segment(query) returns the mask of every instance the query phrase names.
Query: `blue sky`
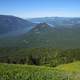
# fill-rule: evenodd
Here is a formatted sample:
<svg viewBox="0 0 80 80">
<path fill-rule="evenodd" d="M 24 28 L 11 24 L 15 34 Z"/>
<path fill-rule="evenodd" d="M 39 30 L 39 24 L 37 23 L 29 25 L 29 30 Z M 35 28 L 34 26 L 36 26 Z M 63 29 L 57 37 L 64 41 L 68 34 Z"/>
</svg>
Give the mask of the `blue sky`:
<svg viewBox="0 0 80 80">
<path fill-rule="evenodd" d="M 12 15 L 24 18 L 35 17 L 49 17 L 53 16 L 66 17 L 80 17 L 80 0 L 0 0 L 0 14 L 8 15 Z"/>
</svg>

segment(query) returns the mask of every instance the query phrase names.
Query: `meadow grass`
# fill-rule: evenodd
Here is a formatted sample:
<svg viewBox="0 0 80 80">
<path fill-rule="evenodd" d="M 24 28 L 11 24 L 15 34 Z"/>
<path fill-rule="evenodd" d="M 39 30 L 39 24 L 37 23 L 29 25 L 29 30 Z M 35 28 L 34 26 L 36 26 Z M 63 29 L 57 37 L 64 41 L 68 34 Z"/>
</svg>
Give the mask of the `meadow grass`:
<svg viewBox="0 0 80 80">
<path fill-rule="evenodd" d="M 71 73 L 76 72 L 80 72 L 80 61 L 78 61 L 68 64 L 64 64 L 57 67 L 55 68 L 58 69 L 63 70 L 67 72 L 73 72 Z"/>
<path fill-rule="evenodd" d="M 62 65 L 55 68 L 51 67 L 39 66 L 32 65 L 28 65 L 14 64 L 0 64 L 0 80 L 80 80 L 80 76 L 79 78 L 80 72 L 79 74 L 80 70 L 80 62 L 74 62 L 76 63 Z M 69 70 L 70 67 L 70 70 L 73 70 L 71 71 L 69 71 Z M 68 69 L 66 68 L 67 66 L 68 68 Z"/>
</svg>

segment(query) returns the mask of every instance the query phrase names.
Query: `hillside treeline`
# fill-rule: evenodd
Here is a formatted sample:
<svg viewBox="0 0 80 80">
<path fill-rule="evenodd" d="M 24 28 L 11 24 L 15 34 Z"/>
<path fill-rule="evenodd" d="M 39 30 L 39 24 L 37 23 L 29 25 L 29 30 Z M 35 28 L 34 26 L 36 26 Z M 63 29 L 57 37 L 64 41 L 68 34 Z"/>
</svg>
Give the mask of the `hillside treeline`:
<svg viewBox="0 0 80 80">
<path fill-rule="evenodd" d="M 0 48 L 0 62 L 3 63 L 8 63 L 19 64 L 23 64 L 38 65 L 42 65 L 55 67 L 55 66 L 66 63 L 69 63 L 80 60 L 80 49 L 64 49 L 66 50 L 61 49 L 47 48 Z"/>
</svg>

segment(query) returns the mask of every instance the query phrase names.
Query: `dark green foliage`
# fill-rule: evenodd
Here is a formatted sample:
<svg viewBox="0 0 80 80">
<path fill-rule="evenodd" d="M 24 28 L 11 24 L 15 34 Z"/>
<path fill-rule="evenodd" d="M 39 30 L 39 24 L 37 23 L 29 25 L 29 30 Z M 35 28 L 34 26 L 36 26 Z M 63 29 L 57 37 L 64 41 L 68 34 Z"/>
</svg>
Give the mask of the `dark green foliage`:
<svg viewBox="0 0 80 80">
<path fill-rule="evenodd" d="M 8 63 L 21 64 L 25 64 L 40 65 L 53 66 L 54 67 L 61 64 L 68 63 L 80 60 L 80 49 L 67 49 L 63 50 L 61 49 L 47 48 L 0 48 L 0 62 L 4 63 Z"/>
<path fill-rule="evenodd" d="M 58 56 L 60 56 L 63 62 L 63 63 L 67 63 L 72 62 L 78 60 L 76 61 L 80 60 L 80 49 L 68 49 L 64 51 Z"/>
</svg>

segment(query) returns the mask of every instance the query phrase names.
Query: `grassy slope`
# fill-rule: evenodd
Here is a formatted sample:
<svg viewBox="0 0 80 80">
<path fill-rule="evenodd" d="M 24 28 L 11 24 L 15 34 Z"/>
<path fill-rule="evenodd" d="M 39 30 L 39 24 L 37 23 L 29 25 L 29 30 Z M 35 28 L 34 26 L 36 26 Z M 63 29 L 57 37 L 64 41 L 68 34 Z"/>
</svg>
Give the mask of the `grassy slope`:
<svg viewBox="0 0 80 80">
<path fill-rule="evenodd" d="M 57 67 L 56 68 L 56 69 L 61 70 L 67 73 L 68 74 L 68 78 L 72 78 L 67 80 L 80 80 L 80 61 L 78 61 L 73 63 L 68 64 L 64 64 Z"/>
<path fill-rule="evenodd" d="M 80 73 L 80 62 L 74 62 L 76 63 L 67 64 L 59 66 L 55 68 L 46 67 L 42 66 L 41 67 L 39 66 L 23 65 L 22 65 L 16 64 L 18 65 L 11 64 L 7 65 L 9 64 L 0 64 L 0 80 L 80 80 L 80 75 L 79 77 Z"/>
<path fill-rule="evenodd" d="M 58 69 L 63 70 L 67 72 L 73 72 L 71 73 L 76 72 L 80 72 L 80 61 L 79 61 L 72 63 L 68 64 L 64 64 L 57 67 L 55 68 Z"/>
</svg>

